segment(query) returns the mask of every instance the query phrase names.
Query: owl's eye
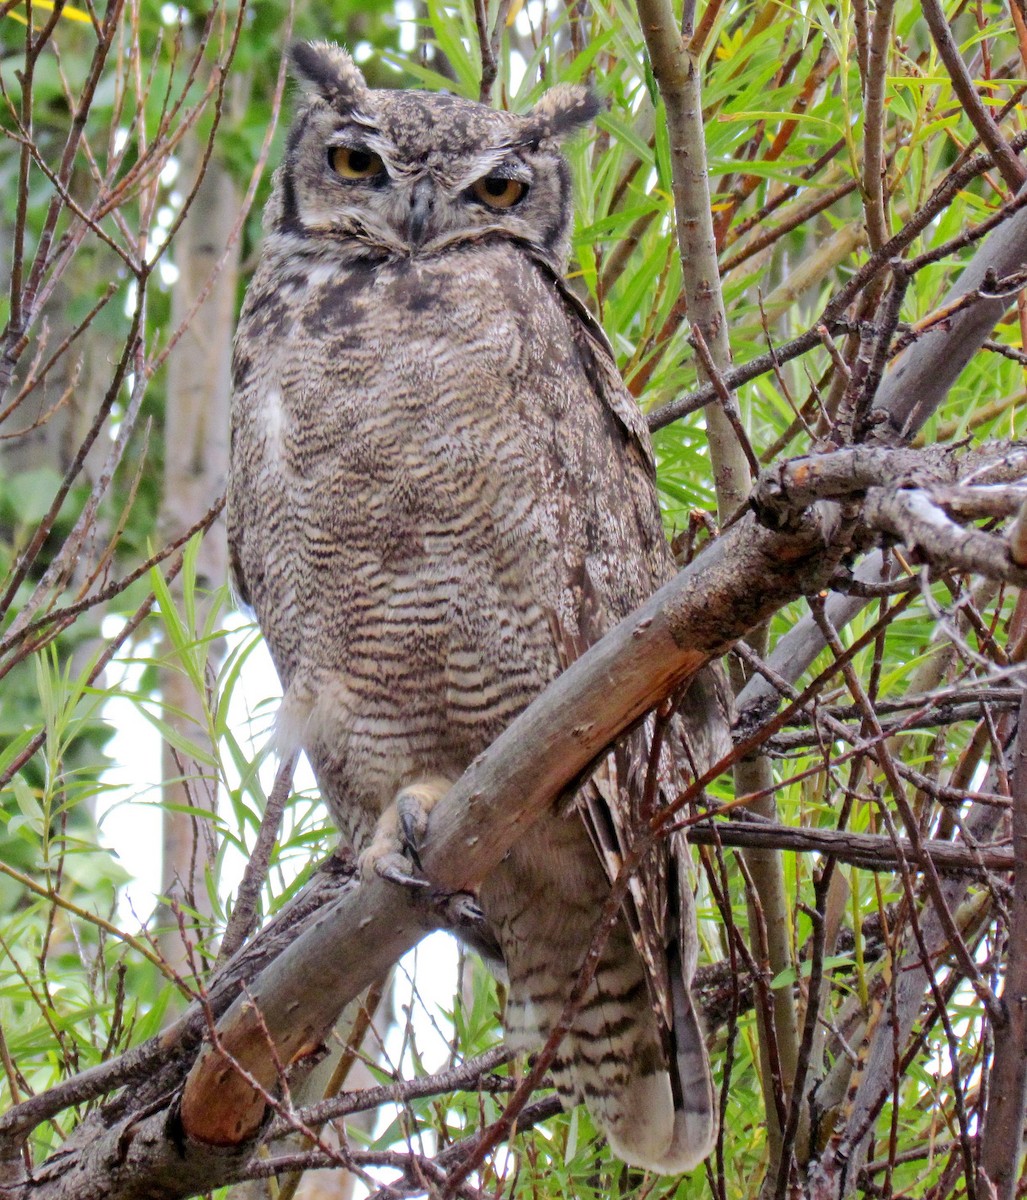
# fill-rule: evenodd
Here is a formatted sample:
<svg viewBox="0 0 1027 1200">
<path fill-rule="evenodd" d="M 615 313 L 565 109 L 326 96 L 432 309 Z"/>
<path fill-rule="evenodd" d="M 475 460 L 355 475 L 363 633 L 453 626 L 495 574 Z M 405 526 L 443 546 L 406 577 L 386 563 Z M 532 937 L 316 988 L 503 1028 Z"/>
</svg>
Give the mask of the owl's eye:
<svg viewBox="0 0 1027 1200">
<path fill-rule="evenodd" d="M 471 190 L 474 196 L 488 206 L 497 209 L 511 208 L 522 200 L 528 191 L 528 184 L 514 179 L 494 175 L 481 178 L 473 184 Z"/>
<path fill-rule="evenodd" d="M 384 172 L 384 164 L 380 156 L 368 150 L 352 147 L 339 146 L 329 149 L 329 161 L 332 168 L 341 178 L 351 180 L 365 180 L 372 179 Z"/>
</svg>

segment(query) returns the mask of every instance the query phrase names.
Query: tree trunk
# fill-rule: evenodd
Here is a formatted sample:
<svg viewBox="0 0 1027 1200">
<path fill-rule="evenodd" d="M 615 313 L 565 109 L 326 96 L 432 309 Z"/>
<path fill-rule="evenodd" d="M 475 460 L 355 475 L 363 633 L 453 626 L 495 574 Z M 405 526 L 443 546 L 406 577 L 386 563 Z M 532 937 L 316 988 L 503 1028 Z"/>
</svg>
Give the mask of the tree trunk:
<svg viewBox="0 0 1027 1200">
<path fill-rule="evenodd" d="M 227 464 L 231 353 L 239 252 L 233 247 L 223 268 L 211 282 L 237 216 L 240 200 L 225 168 L 211 160 L 192 207 L 176 241 L 175 265 L 180 273 L 173 292 L 171 328 L 175 331 L 188 322 L 169 364 L 164 443 L 165 451 L 164 494 L 161 522 L 166 539 L 181 534 L 204 514 L 224 488 Z M 217 847 L 212 819 L 195 810 L 216 811 L 216 784 L 197 761 L 184 756 L 165 741 L 162 754 L 164 820 L 161 889 L 164 904 L 184 905 L 197 916 L 184 915 L 184 929 L 189 940 L 201 933 L 211 912 L 205 875 L 213 863 Z M 171 659 L 160 673 L 165 720 L 191 742 L 208 744 L 207 704 L 190 679 Z M 227 548 L 223 522 L 218 522 L 204 537 L 197 561 L 195 631 L 201 631 L 211 607 L 208 594 L 227 579 Z M 173 912 L 166 907 L 160 921 L 162 950 L 175 969 L 189 974 L 186 949 Z M 183 178 L 193 178 L 199 149 L 192 141 L 184 156 Z M 219 653 L 214 643 L 207 650 L 207 675 L 216 669 Z M 183 583 L 174 591 L 176 601 L 183 599 Z"/>
</svg>

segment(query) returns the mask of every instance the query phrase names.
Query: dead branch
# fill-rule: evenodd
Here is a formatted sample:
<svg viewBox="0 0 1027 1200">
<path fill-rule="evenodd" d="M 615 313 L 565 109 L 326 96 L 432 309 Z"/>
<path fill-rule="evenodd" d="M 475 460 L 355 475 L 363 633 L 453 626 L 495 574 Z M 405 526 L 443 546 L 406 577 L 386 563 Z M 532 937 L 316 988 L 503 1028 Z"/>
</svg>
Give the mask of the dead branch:
<svg viewBox="0 0 1027 1200">
<path fill-rule="evenodd" d="M 932 839 L 924 839 L 919 847 L 902 838 L 897 845 L 891 837 L 828 829 L 800 828 L 753 820 L 695 824 L 689 828 L 689 839 L 697 844 L 752 847 L 819 853 L 871 871 L 893 871 L 901 857 L 915 867 L 921 867 L 928 856 L 938 871 L 979 876 L 988 871 L 1006 872 L 1014 867 L 1013 849 L 1006 847 L 973 847 Z"/>
</svg>

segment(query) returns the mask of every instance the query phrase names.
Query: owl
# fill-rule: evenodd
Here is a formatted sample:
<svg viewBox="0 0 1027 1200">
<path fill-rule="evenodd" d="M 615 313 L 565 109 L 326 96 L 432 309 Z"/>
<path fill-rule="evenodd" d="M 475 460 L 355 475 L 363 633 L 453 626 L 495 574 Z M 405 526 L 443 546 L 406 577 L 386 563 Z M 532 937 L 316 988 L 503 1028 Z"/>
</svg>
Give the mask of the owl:
<svg viewBox="0 0 1027 1200">
<path fill-rule="evenodd" d="M 240 598 L 254 609 L 283 685 L 280 738 L 306 753 L 333 819 L 367 870 L 402 879 L 435 801 L 569 662 L 652 594 L 674 571 L 657 504 L 653 454 L 646 425 L 618 373 L 605 335 L 564 283 L 572 210 L 570 176 L 559 143 L 594 118 L 599 104 L 584 87 L 556 85 L 525 115 L 496 110 L 452 95 L 370 89 L 347 52 L 331 43 L 295 45 L 292 65 L 304 89 L 266 212 L 264 249 L 245 300 L 235 348 L 228 520 L 233 572 Z M 676 833 L 648 853 L 551 1070 L 564 1104 L 585 1103 L 618 1157 L 665 1174 L 690 1170 L 709 1154 L 717 1132 L 714 1097 L 705 1047 L 689 990 L 697 954 L 688 846 Z M 478 901 L 509 992 L 503 1022 L 514 1050 L 537 1049 L 562 1013 L 623 854 L 651 804 L 644 730 L 638 730 L 575 795 L 559 798 L 481 885 Z M 707 673 L 692 686 L 665 738 L 660 795 L 725 748 L 718 680 Z"/>
</svg>

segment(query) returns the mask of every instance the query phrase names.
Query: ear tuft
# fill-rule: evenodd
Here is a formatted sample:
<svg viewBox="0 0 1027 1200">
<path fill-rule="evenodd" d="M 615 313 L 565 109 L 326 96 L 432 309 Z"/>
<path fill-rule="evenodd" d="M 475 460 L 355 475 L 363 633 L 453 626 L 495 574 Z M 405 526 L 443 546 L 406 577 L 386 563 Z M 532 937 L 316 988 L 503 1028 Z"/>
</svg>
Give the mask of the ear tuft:
<svg viewBox="0 0 1027 1200">
<path fill-rule="evenodd" d="M 551 140 L 562 140 L 583 126 L 592 122 L 603 106 L 597 95 L 589 88 L 580 85 L 560 84 L 548 90 L 525 119 L 530 136 L 538 141 Z"/>
<path fill-rule="evenodd" d="M 342 114 L 358 109 L 368 90 L 364 77 L 348 52 L 338 45 L 329 41 L 295 42 L 291 47 L 290 55 L 295 74 L 307 92 L 320 97 Z"/>
</svg>

